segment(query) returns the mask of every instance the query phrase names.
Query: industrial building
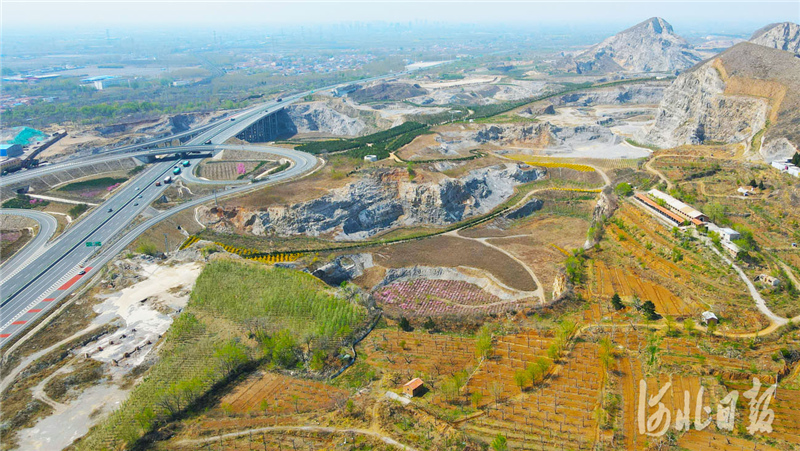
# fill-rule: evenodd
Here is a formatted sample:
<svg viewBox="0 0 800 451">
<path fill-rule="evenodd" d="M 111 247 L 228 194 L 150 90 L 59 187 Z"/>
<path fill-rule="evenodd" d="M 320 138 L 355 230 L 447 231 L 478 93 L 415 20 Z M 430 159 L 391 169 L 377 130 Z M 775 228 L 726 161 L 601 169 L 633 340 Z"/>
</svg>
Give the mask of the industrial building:
<svg viewBox="0 0 800 451">
<path fill-rule="evenodd" d="M 800 167 L 793 164 L 788 160 L 780 160 L 772 161 L 771 166 L 783 172 L 785 172 L 791 175 L 796 177 L 800 177 Z"/>
<path fill-rule="evenodd" d="M 12 144 L 5 143 L 0 145 L 0 158 L 11 158 L 21 156 L 23 153 L 23 147 L 19 144 L 16 143 Z"/>
<path fill-rule="evenodd" d="M 657 203 L 660 199 L 670 211 L 676 214 L 685 220 L 690 222 L 695 225 L 701 225 L 708 222 L 708 217 L 699 211 L 679 200 L 667 194 L 655 189 L 651 189 L 648 194 L 651 198 L 655 199 Z"/>
</svg>

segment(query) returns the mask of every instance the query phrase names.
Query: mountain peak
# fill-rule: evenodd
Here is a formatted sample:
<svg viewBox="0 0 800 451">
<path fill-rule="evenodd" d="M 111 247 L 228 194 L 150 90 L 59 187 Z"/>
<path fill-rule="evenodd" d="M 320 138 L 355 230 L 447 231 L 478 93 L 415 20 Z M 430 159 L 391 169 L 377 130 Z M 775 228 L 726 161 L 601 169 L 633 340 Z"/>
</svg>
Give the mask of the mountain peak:
<svg viewBox="0 0 800 451">
<path fill-rule="evenodd" d="M 756 31 L 750 39 L 750 42 L 760 45 L 768 47 L 800 54 L 800 25 L 790 22 L 783 22 L 770 24 Z"/>
<path fill-rule="evenodd" d="M 671 25 L 661 17 L 652 17 L 609 38 L 574 57 L 577 72 L 610 72 L 622 70 L 634 72 L 673 72 L 682 70 L 692 66 L 702 59 L 684 39 L 674 33 Z"/>
<path fill-rule="evenodd" d="M 649 30 L 656 34 L 673 34 L 673 29 L 671 25 L 667 21 L 662 18 L 658 17 L 652 17 L 636 25 L 629 30 L 640 28 L 644 28 Z"/>
</svg>

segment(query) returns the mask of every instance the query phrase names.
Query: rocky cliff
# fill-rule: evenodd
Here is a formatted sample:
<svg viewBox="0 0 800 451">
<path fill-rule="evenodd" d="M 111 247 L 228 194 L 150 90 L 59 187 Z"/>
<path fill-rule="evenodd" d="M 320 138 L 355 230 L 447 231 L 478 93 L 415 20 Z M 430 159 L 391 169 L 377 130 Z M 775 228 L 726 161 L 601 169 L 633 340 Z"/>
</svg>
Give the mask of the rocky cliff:
<svg viewBox="0 0 800 451">
<path fill-rule="evenodd" d="M 531 144 L 536 147 L 549 148 L 570 148 L 591 143 L 604 143 L 613 144 L 621 142 L 622 138 L 616 135 L 607 127 L 595 125 L 563 126 L 556 126 L 547 121 L 536 124 L 497 124 L 485 126 L 476 132 L 474 141 L 478 143 L 489 143 L 501 145 L 507 145 L 517 143 L 524 143 Z"/>
<path fill-rule="evenodd" d="M 789 53 L 744 42 L 699 65 L 681 75 L 666 89 L 653 126 L 640 140 L 664 148 L 687 144 L 696 144 L 713 142 L 744 143 L 753 158 L 761 151 L 761 157 L 770 158 L 789 152 L 800 144 L 800 127 L 796 126 L 800 118 L 800 59 Z M 763 143 L 753 137 L 763 130 Z"/>
<path fill-rule="evenodd" d="M 250 233 L 263 236 L 270 235 L 284 236 L 301 235 L 318 236 L 323 235 L 346 240 L 363 239 L 393 227 L 426 224 L 442 225 L 454 223 L 473 216 L 487 213 L 511 196 L 516 185 L 532 181 L 543 176 L 543 171 L 514 164 L 506 164 L 471 171 L 463 178 L 446 178 L 436 183 L 415 183 L 409 180 L 405 170 L 379 170 L 356 182 L 335 190 L 320 198 L 294 205 L 270 207 L 262 211 L 239 209 L 202 208 L 199 212 L 199 219 L 213 229 L 222 232 Z"/>
<path fill-rule="evenodd" d="M 616 72 L 620 71 L 643 72 L 675 72 L 691 67 L 702 59 L 683 38 L 674 33 L 672 26 L 662 18 L 653 17 L 607 39 L 571 59 L 565 61 L 567 67 L 572 66 L 577 73 L 596 72 Z"/>
<path fill-rule="evenodd" d="M 750 38 L 750 42 L 767 47 L 791 52 L 796 54 L 800 54 L 800 25 L 790 22 L 785 22 L 771 24 L 756 31 Z"/>
<path fill-rule="evenodd" d="M 620 86 L 598 90 L 565 94 L 554 99 L 554 105 L 561 106 L 621 105 L 644 104 L 658 104 L 662 99 L 666 86 L 657 84 L 640 84 L 638 85 Z"/>
<path fill-rule="evenodd" d="M 279 136 L 287 137 L 305 133 L 319 133 L 327 135 L 344 136 L 357 136 L 366 132 L 368 127 L 364 120 L 357 116 L 357 112 L 351 115 L 333 108 L 323 102 L 308 103 L 292 105 L 278 113 L 278 128 Z"/>
</svg>

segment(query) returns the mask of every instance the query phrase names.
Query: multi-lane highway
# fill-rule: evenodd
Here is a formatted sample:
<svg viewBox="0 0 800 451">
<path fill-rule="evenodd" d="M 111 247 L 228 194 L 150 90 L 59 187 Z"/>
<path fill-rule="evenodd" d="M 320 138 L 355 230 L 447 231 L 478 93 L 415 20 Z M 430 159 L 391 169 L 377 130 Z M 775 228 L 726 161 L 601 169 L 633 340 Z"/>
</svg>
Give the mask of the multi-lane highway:
<svg viewBox="0 0 800 451">
<path fill-rule="evenodd" d="M 0 270 L 2 289 L 0 296 L 0 346 L 19 333 L 84 282 L 140 235 L 161 221 L 183 210 L 196 207 L 213 199 L 213 194 L 187 202 L 143 221 L 134 227 L 129 227 L 148 205 L 160 196 L 166 186 L 155 187 L 156 181 L 171 173 L 175 161 L 157 161 L 145 171 L 125 184 L 111 197 L 41 251 L 22 265 L 23 269 L 15 271 Z M 206 125 L 200 130 L 185 131 L 181 136 L 196 135 L 183 146 L 142 151 L 141 149 L 172 140 L 178 136 L 168 137 L 146 143 L 117 148 L 95 155 L 23 172 L 0 179 L 0 187 L 80 165 L 96 164 L 108 159 L 160 154 L 194 152 L 201 150 L 216 150 L 229 147 L 267 152 L 292 161 L 291 167 L 280 173 L 266 177 L 255 184 L 246 184 L 225 190 L 222 195 L 239 193 L 300 176 L 313 170 L 319 160 L 311 155 L 285 148 L 261 146 L 233 146 L 222 144 L 264 117 L 308 95 L 310 90 L 275 101 L 262 104 L 233 115 L 234 120 L 226 119 Z M 366 82 L 403 75 L 399 73 L 357 81 Z M 343 85 L 338 84 L 320 89 L 330 89 Z M 193 178 L 196 183 L 203 181 Z"/>
</svg>

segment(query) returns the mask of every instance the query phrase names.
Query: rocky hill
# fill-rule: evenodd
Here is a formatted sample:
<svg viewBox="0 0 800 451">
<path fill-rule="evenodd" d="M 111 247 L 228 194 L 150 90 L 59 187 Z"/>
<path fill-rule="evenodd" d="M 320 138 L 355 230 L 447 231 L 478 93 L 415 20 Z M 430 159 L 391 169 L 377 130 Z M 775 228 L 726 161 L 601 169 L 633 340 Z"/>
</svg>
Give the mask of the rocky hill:
<svg viewBox="0 0 800 451">
<path fill-rule="evenodd" d="M 290 137 L 297 134 L 318 133 L 325 135 L 344 136 L 357 136 L 368 132 L 368 124 L 359 116 L 357 111 L 350 114 L 338 110 L 323 102 L 311 102 L 291 105 L 280 111 L 277 116 L 279 137 Z"/>
<path fill-rule="evenodd" d="M 687 144 L 697 144 L 713 142 L 733 143 L 741 142 L 746 145 L 750 157 L 759 157 L 768 160 L 793 153 L 800 143 L 800 60 L 791 53 L 743 42 L 682 74 L 666 89 L 653 126 L 642 139 L 646 142 L 664 148 Z"/>
<path fill-rule="evenodd" d="M 790 22 L 784 22 L 782 23 L 776 23 L 768 25 L 758 30 L 751 36 L 750 41 L 755 44 L 777 49 L 791 52 L 796 54 L 800 54 L 800 25 Z"/>
<path fill-rule="evenodd" d="M 683 38 L 674 33 L 672 26 L 662 18 L 653 17 L 611 37 L 572 58 L 568 58 L 562 63 L 565 68 L 579 73 L 596 72 L 617 72 L 621 71 L 640 72 L 676 72 L 691 67 L 702 59 Z"/>
<path fill-rule="evenodd" d="M 427 90 L 423 89 L 417 84 L 404 83 L 398 82 L 394 83 L 380 82 L 368 87 L 361 87 L 349 94 L 349 97 L 355 101 L 361 103 L 381 101 L 400 101 L 408 98 L 426 94 Z"/>
<path fill-rule="evenodd" d="M 506 164 L 472 171 L 462 178 L 445 178 L 439 182 L 417 183 L 410 181 L 405 170 L 380 170 L 344 187 L 333 190 L 328 194 L 317 199 L 293 205 L 277 206 L 258 211 L 237 208 L 224 211 L 217 207 L 200 209 L 199 214 L 203 222 L 216 231 L 284 236 L 301 235 L 318 236 L 322 235 L 349 240 L 366 238 L 384 230 L 403 225 L 433 224 L 438 225 L 451 224 L 472 216 L 487 213 L 511 196 L 516 185 L 536 180 L 544 175 L 542 171 L 527 167 L 523 168 L 515 164 Z"/>
</svg>

